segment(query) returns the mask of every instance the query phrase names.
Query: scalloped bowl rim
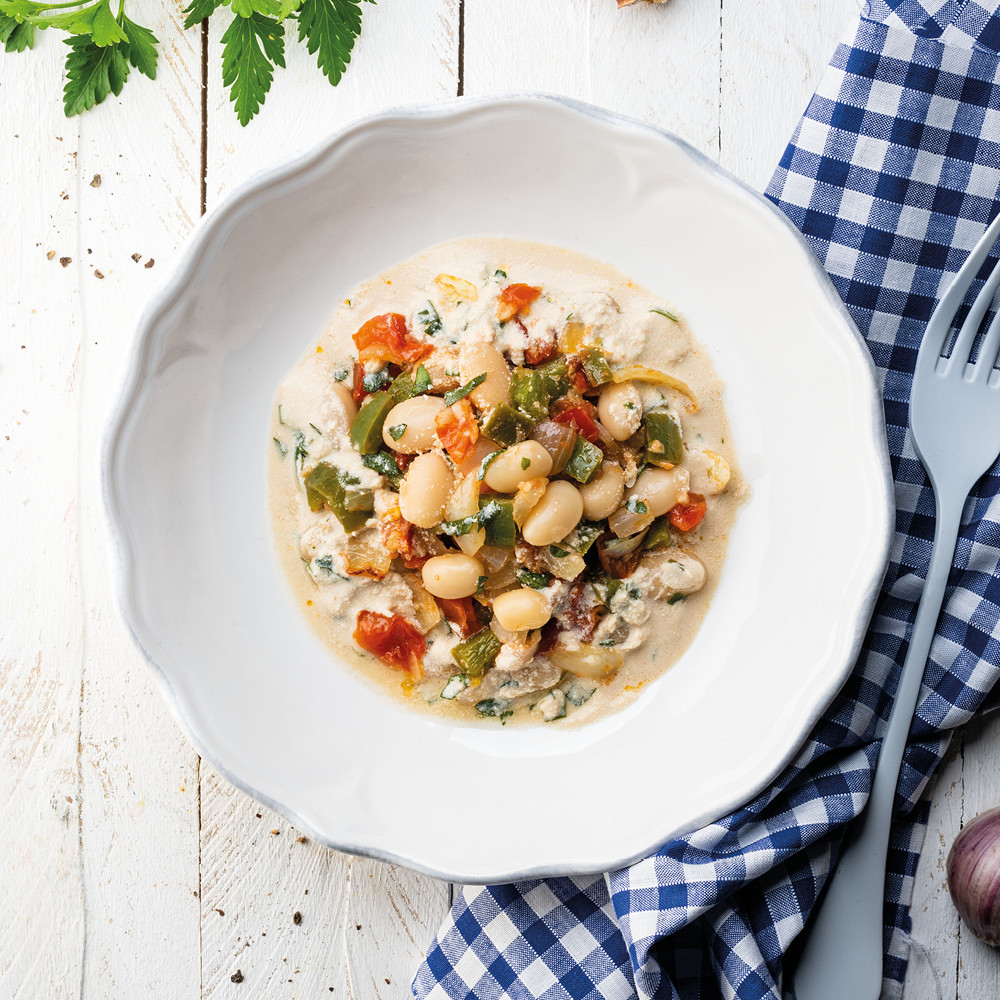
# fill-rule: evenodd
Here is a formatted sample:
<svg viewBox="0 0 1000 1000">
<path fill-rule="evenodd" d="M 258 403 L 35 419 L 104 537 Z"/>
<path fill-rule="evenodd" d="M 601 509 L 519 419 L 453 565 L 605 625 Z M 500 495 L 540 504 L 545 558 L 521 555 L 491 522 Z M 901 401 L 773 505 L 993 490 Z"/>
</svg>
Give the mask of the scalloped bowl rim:
<svg viewBox="0 0 1000 1000">
<path fill-rule="evenodd" d="M 676 135 L 662 128 L 569 98 L 541 93 L 513 93 L 480 98 L 460 98 L 434 104 L 392 108 L 356 118 L 310 151 L 260 171 L 245 181 L 198 221 L 176 263 L 142 312 L 120 396 L 111 409 L 103 443 L 102 482 L 114 553 L 113 568 L 119 605 L 131 634 L 148 661 L 175 718 L 200 755 L 235 786 L 278 813 L 311 838 L 333 849 L 397 864 L 431 876 L 457 882 L 486 882 L 592 873 L 622 868 L 647 856 L 670 841 L 719 819 L 758 795 L 788 765 L 847 678 L 859 654 L 889 558 L 895 510 L 880 396 L 870 353 L 833 284 L 801 233 L 774 204 Z M 225 755 L 214 750 L 211 734 L 197 730 L 173 681 L 151 652 L 156 644 L 136 600 L 134 547 L 116 480 L 122 435 L 130 414 L 144 390 L 144 372 L 155 345 L 159 325 L 212 250 L 226 222 L 254 200 L 266 196 L 294 178 L 320 168 L 349 139 L 387 125 L 409 126 L 472 116 L 504 105 L 528 109 L 559 108 L 609 125 L 643 132 L 673 145 L 713 177 L 737 188 L 741 195 L 753 201 L 791 234 L 810 266 L 819 289 L 841 321 L 846 340 L 853 343 L 857 360 L 866 372 L 870 427 L 882 468 L 884 499 L 882 545 L 871 565 L 878 566 L 858 604 L 862 611 L 855 621 L 847 655 L 838 674 L 831 671 L 829 681 L 798 729 L 791 733 L 752 787 L 744 788 L 676 828 L 663 830 L 642 849 L 592 865 L 542 865 L 470 875 L 445 869 L 416 857 L 342 840 L 315 829 L 292 808 L 258 789 L 226 763 Z"/>
</svg>

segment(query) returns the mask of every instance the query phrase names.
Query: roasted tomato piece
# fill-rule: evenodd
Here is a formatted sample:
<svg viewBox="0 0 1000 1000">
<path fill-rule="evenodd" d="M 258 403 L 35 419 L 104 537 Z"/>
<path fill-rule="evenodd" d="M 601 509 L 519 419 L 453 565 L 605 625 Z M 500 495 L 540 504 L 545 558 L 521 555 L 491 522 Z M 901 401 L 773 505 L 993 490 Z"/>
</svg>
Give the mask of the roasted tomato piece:
<svg viewBox="0 0 1000 1000">
<path fill-rule="evenodd" d="M 600 432 L 595 422 L 585 408 L 581 406 L 571 406 L 556 414 L 552 419 L 558 423 L 571 427 L 587 440 L 592 443 L 596 443 L 600 437 Z"/>
<path fill-rule="evenodd" d="M 677 503 L 669 512 L 669 518 L 672 525 L 679 530 L 685 532 L 691 531 L 700 524 L 706 512 L 707 506 L 704 496 L 689 491 L 687 503 Z"/>
<path fill-rule="evenodd" d="M 479 630 L 480 626 L 475 609 L 475 603 L 471 597 L 456 599 L 439 598 L 435 598 L 445 618 L 457 626 L 462 637 L 467 638 Z"/>
<path fill-rule="evenodd" d="M 397 507 L 392 509 L 396 513 L 380 518 L 379 525 L 382 541 L 386 549 L 392 558 L 399 556 L 406 557 L 412 555 L 412 538 L 413 526 L 399 515 Z"/>
<path fill-rule="evenodd" d="M 387 313 L 368 320 L 352 337 L 359 350 L 359 361 L 388 361 L 399 365 L 412 364 L 429 355 L 433 350 L 433 346 L 419 341 L 411 337 L 408 331 L 405 318 L 399 313 Z"/>
<path fill-rule="evenodd" d="M 568 359 L 569 376 L 571 385 L 581 395 L 591 392 L 592 394 L 593 389 L 578 357 L 574 356 Z"/>
<path fill-rule="evenodd" d="M 435 418 L 436 434 L 453 462 L 457 465 L 461 465 L 473 450 L 479 437 L 479 427 L 475 417 L 472 405 L 466 397 L 439 411 Z"/>
<path fill-rule="evenodd" d="M 552 359 L 558 352 L 557 341 L 554 332 L 548 337 L 537 341 L 529 345 L 525 350 L 525 363 L 532 366 L 542 364 Z"/>
<path fill-rule="evenodd" d="M 497 318 L 502 322 L 509 320 L 526 310 L 528 306 L 538 298 L 541 293 L 541 288 L 518 283 L 505 286 L 500 295 L 497 310 Z"/>
<path fill-rule="evenodd" d="M 353 368 L 353 382 L 352 397 L 359 406 L 370 393 L 365 390 L 362 383 L 365 373 L 365 369 L 363 365 L 355 361 Z"/>
<path fill-rule="evenodd" d="M 422 660 L 426 652 L 426 642 L 422 634 L 411 624 L 399 615 L 387 615 L 366 610 L 358 611 L 353 637 L 361 648 L 374 654 L 382 662 L 394 668 L 408 670 L 416 677 L 422 676 Z"/>
<path fill-rule="evenodd" d="M 607 532 L 597 539 L 596 545 L 599 561 L 602 567 L 608 575 L 617 579 L 626 579 L 637 567 L 643 555 L 643 548 L 641 544 L 637 544 L 628 551 L 622 551 L 621 540 L 616 539 L 611 532 Z"/>
</svg>

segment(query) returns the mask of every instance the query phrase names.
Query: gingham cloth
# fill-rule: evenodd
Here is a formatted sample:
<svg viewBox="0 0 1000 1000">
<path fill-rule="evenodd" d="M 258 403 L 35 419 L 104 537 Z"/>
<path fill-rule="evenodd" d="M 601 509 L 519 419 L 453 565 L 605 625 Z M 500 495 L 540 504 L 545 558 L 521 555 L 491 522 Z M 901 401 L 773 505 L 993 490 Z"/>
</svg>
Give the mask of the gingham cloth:
<svg viewBox="0 0 1000 1000">
<path fill-rule="evenodd" d="M 513 997 L 519 1000 L 776 998 L 783 995 L 783 957 L 806 920 L 835 860 L 844 826 L 866 802 L 880 732 L 903 659 L 929 557 L 934 523 L 934 499 L 907 432 L 907 403 L 917 346 L 936 301 L 1000 206 L 1000 15 L 973 2 L 870 4 L 852 43 L 839 47 L 766 192 L 807 236 L 868 342 L 880 378 L 896 487 L 897 525 L 888 574 L 858 666 L 800 753 L 770 790 L 723 820 L 673 842 L 634 866 L 601 876 L 550 879 L 462 889 L 413 983 L 417 998 Z M 925 785 L 946 749 L 950 732 L 981 708 L 999 672 L 1000 467 L 995 466 L 972 493 L 901 779 L 889 858 L 885 920 L 885 998 L 900 997 L 909 947 L 908 907 L 928 810 Z"/>
</svg>

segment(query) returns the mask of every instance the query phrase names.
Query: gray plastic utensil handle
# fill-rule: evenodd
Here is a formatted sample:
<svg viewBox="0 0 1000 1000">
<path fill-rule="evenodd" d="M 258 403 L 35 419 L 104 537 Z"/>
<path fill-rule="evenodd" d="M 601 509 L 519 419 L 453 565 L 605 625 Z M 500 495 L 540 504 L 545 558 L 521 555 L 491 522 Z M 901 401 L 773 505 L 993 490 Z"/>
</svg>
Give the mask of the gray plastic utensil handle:
<svg viewBox="0 0 1000 1000">
<path fill-rule="evenodd" d="M 880 752 L 869 802 L 845 848 L 812 926 L 806 928 L 807 939 L 794 974 L 794 992 L 797 1000 L 877 1000 L 881 992 L 883 975 L 883 909 L 887 851 L 894 799 L 903 755 L 935 629 L 941 608 L 960 526 L 965 497 L 938 493 L 936 527 L 931 560 L 908 650 Z"/>
</svg>

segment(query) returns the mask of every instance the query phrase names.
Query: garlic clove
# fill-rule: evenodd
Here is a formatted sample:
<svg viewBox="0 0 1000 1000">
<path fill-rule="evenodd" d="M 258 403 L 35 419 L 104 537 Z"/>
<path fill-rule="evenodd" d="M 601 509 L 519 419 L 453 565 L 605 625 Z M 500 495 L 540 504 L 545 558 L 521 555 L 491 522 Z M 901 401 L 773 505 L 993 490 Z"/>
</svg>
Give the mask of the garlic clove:
<svg viewBox="0 0 1000 1000">
<path fill-rule="evenodd" d="M 956 909 L 962 919 L 975 936 L 994 947 L 1000 945 L 1000 806 L 983 813 L 964 826 L 952 846 L 947 859 L 948 888 Z"/>
</svg>

